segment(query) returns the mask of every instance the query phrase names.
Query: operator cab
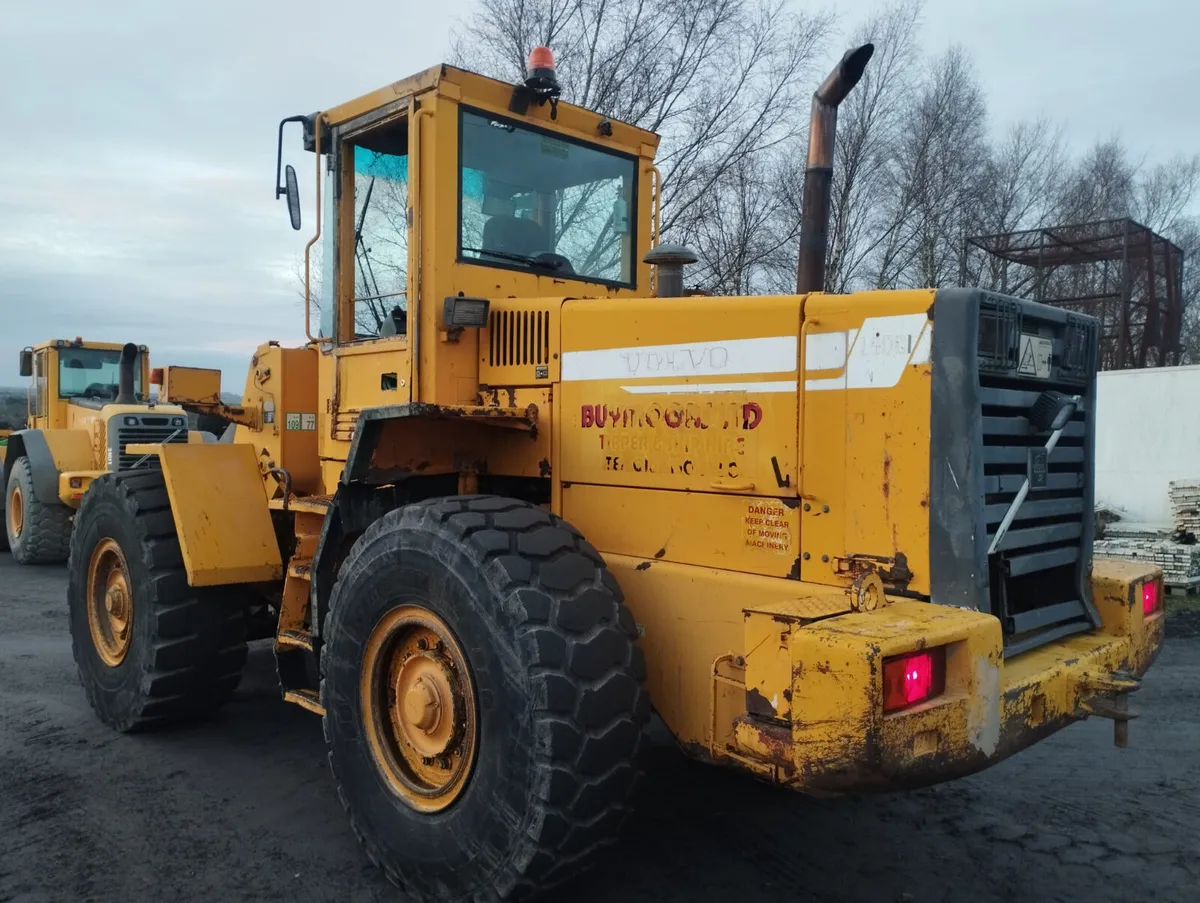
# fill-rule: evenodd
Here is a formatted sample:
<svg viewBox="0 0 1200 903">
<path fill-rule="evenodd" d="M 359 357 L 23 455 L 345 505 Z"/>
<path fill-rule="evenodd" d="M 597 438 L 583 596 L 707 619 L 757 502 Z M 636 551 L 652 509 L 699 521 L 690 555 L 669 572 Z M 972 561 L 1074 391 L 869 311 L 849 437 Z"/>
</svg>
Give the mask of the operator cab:
<svg viewBox="0 0 1200 903">
<path fill-rule="evenodd" d="M 73 341 L 61 339 L 47 342 L 21 351 L 20 375 L 31 380 L 29 388 L 29 410 L 31 418 L 48 418 L 59 406 L 70 405 L 97 411 L 117 401 L 120 394 L 120 376 L 123 345 L 87 342 L 77 337 Z M 131 403 L 140 404 L 147 400 L 148 368 L 148 352 L 146 346 L 134 346 L 136 353 L 132 358 Z M 37 424 L 44 427 L 49 423 L 38 419 Z"/>
<path fill-rule="evenodd" d="M 307 148 L 329 158 L 317 172 L 324 177 L 323 270 L 334 275 L 321 302 L 321 339 L 353 342 L 400 335 L 390 311 L 397 306 L 410 321 L 416 279 L 469 294 L 531 297 L 562 292 L 552 286 L 572 284 L 571 293 L 585 297 L 648 292 L 649 268 L 640 262 L 651 243 L 651 183 L 657 136 L 582 108 L 559 102 L 552 57 L 541 47 L 531 57 L 529 80 L 516 86 L 443 65 L 327 112 L 284 120 L 304 122 Z M 295 228 L 300 226 L 298 189 L 294 171 L 289 166 L 286 185 L 277 185 L 277 196 L 287 195 Z M 409 243 L 422 236 L 421 260 Z M 426 190 L 417 198 L 410 191 L 423 180 Z M 415 157 L 424 171 L 413 172 Z"/>
<path fill-rule="evenodd" d="M 418 400 L 447 404 L 471 404 L 479 393 L 481 348 L 489 342 L 490 306 L 540 298 L 544 318 L 567 298 L 645 297 L 651 294 L 650 267 L 643 259 L 651 249 L 657 210 L 654 159 L 659 136 L 560 100 L 551 55 L 542 47 L 531 57 L 529 78 L 516 86 L 450 66 L 438 66 L 328 111 L 283 120 L 303 123 L 306 149 L 316 154 L 317 207 L 321 220 L 306 253 L 307 292 L 320 317 L 318 329 L 308 324 L 309 339 L 334 357 L 381 355 L 373 364 L 357 360 L 353 379 L 340 362 L 331 378 L 335 412 Z M 294 168 L 283 168 L 280 144 L 276 196 L 287 196 L 293 227 L 300 228 L 299 192 Z M 313 277 L 320 242 L 320 281 Z M 423 348 L 416 364 L 409 348 Z M 526 344 L 538 342 L 536 329 Z"/>
</svg>

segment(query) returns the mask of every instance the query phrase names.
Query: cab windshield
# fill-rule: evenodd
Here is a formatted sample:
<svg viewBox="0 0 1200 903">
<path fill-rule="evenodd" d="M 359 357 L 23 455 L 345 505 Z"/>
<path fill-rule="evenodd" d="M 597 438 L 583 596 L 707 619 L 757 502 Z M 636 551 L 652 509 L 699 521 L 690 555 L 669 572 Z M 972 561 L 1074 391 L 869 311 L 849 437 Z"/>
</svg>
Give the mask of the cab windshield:
<svg viewBox="0 0 1200 903">
<path fill-rule="evenodd" d="M 121 349 L 110 350 L 66 347 L 58 349 L 59 365 L 59 398 L 93 398 L 105 400 L 113 400 L 118 396 Z M 140 352 L 134 362 L 134 391 L 137 398 L 142 398 L 142 356 Z"/>
<path fill-rule="evenodd" d="M 565 278 L 633 287 L 634 281 L 637 159 L 633 157 L 577 142 L 499 117 L 463 109 L 460 115 L 460 187 L 459 260 Z"/>
</svg>

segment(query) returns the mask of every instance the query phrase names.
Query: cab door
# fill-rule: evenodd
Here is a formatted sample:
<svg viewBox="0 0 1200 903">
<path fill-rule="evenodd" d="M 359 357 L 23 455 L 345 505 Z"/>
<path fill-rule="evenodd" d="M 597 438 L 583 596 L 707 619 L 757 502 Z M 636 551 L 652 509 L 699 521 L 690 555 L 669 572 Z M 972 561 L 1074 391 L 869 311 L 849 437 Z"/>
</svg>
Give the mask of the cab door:
<svg viewBox="0 0 1200 903">
<path fill-rule="evenodd" d="M 326 260 L 335 260 L 331 291 L 325 293 L 337 311 L 332 326 L 336 339 L 329 397 L 330 436 L 335 442 L 350 442 L 360 412 L 366 408 L 405 403 L 411 399 L 411 362 L 409 340 L 409 157 L 407 112 L 403 111 L 372 125 L 369 131 L 335 137 L 333 192 L 330 207 L 334 214 Z"/>
<path fill-rule="evenodd" d="M 28 426 L 32 429 L 49 429 L 51 360 L 50 351 L 43 349 L 34 354 L 34 370 L 28 393 L 29 421 Z"/>
</svg>

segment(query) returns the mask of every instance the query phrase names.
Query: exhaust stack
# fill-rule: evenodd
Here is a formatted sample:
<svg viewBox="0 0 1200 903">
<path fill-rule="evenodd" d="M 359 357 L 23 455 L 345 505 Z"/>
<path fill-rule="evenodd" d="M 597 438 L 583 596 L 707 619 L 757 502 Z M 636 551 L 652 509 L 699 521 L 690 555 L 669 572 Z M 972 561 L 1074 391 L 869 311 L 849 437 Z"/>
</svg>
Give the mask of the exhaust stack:
<svg viewBox="0 0 1200 903">
<path fill-rule="evenodd" d="M 797 294 L 823 290 L 828 239 L 827 232 L 830 214 L 832 173 L 838 106 L 860 80 L 874 51 L 874 44 L 867 43 L 846 53 L 842 59 L 813 95 L 807 163 L 803 191 L 800 249 L 797 276 Z"/>
<path fill-rule="evenodd" d="M 138 353 L 138 345 L 131 343 L 126 343 L 122 350 L 119 365 L 119 391 L 114 403 L 119 404 L 134 404 L 137 400 L 134 389 L 134 366 Z"/>
</svg>

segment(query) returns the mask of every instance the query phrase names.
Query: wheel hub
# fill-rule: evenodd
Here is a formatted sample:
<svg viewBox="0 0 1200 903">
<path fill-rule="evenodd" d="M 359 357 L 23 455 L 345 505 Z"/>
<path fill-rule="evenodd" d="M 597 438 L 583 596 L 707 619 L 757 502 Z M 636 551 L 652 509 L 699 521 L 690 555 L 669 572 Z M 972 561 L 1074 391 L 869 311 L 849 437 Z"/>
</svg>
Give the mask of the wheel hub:
<svg viewBox="0 0 1200 903">
<path fill-rule="evenodd" d="M 90 558 L 87 587 L 87 608 L 89 628 L 95 649 L 103 662 L 110 667 L 115 667 L 123 661 L 130 647 L 133 606 L 127 566 L 123 553 L 114 539 L 104 539 L 95 547 Z"/>
<path fill-rule="evenodd" d="M 392 707 L 397 726 L 405 739 L 425 757 L 439 756 L 447 750 L 456 728 L 454 678 L 448 671 L 448 662 L 426 654 L 417 654 L 401 662 L 394 681 L 394 694 L 397 704 Z"/>
<path fill-rule="evenodd" d="M 373 630 L 365 651 L 360 682 L 360 699 L 369 747 L 384 779 L 405 802 L 419 811 L 432 812 L 448 807 L 464 788 L 475 754 L 476 714 L 475 695 L 465 657 L 446 623 L 426 608 L 405 605 L 386 614 Z"/>
<path fill-rule="evenodd" d="M 15 538 L 20 536 L 23 526 L 23 496 L 19 482 L 14 482 L 13 488 L 8 503 L 9 524 L 11 536 Z"/>
</svg>

